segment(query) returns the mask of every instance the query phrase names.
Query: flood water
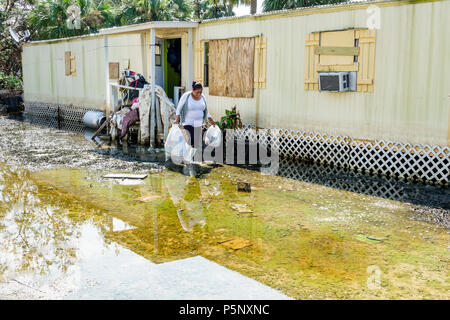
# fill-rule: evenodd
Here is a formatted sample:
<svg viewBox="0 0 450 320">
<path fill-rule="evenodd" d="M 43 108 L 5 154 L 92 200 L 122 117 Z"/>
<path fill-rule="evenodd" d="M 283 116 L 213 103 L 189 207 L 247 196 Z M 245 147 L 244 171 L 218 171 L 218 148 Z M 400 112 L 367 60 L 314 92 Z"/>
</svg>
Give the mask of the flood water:
<svg viewBox="0 0 450 320">
<path fill-rule="evenodd" d="M 449 189 L 359 175 L 313 165 L 282 163 L 279 176 L 261 175 L 258 170 L 224 165 L 186 167 L 161 165 L 162 155 L 149 153 L 142 148 L 108 146 L 101 141 L 89 142 L 89 132 L 79 133 L 42 126 L 18 119 L 0 117 L 0 227 L 0 299 L 259 299 L 377 299 L 450 298 L 449 261 L 450 256 Z M 147 173 L 147 178 L 140 180 L 103 178 L 108 173 Z M 236 181 L 248 181 L 253 189 L 250 193 L 237 192 Z"/>
</svg>

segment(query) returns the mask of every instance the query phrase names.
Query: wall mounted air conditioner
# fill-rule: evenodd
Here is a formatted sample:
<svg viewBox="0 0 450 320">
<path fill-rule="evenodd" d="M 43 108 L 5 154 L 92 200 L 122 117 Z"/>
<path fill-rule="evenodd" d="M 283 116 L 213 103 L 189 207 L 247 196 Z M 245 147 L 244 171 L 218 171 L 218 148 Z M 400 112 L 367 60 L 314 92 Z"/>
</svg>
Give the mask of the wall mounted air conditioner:
<svg viewBox="0 0 450 320">
<path fill-rule="evenodd" d="M 320 72 L 319 75 L 319 90 L 321 91 L 338 92 L 342 92 L 351 90 L 350 82 L 352 77 L 350 77 L 350 72 Z"/>
</svg>

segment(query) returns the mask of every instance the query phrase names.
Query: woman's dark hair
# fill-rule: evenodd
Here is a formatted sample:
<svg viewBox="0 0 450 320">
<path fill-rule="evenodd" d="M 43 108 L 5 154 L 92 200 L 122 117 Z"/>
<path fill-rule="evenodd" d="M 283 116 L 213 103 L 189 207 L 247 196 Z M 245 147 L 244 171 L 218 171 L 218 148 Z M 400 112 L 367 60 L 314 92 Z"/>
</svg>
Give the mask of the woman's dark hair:
<svg viewBox="0 0 450 320">
<path fill-rule="evenodd" d="M 192 88 L 193 90 L 202 89 L 202 84 L 199 82 L 193 81 L 192 84 Z"/>
</svg>

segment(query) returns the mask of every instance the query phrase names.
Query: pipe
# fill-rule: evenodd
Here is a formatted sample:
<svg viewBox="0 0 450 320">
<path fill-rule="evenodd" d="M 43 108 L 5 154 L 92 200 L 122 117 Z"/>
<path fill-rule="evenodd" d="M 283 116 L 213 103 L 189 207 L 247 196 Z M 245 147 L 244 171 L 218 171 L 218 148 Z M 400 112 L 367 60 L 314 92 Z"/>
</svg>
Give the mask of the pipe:
<svg viewBox="0 0 450 320">
<path fill-rule="evenodd" d="M 90 128 L 94 129 L 98 129 L 103 123 L 106 119 L 106 117 L 104 113 L 99 111 L 89 111 L 85 113 L 83 117 L 83 121 L 84 125 Z"/>
</svg>

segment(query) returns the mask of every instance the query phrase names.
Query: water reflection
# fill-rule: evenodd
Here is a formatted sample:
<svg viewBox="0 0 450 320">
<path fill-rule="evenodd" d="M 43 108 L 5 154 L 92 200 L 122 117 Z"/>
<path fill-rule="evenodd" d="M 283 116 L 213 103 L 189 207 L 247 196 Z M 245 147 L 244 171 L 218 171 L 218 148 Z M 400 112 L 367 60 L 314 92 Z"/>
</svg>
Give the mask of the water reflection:
<svg viewBox="0 0 450 320">
<path fill-rule="evenodd" d="M 27 298 L 58 299 L 62 298 L 169 299 L 205 299 L 217 298 L 286 299 L 285 295 L 258 282 L 222 267 L 200 256 L 202 246 L 206 244 L 206 208 L 197 207 L 204 195 L 217 194 L 217 185 L 202 184 L 180 175 L 177 184 L 170 183 L 166 185 L 159 176 L 144 185 L 125 186 L 113 181 L 98 180 L 96 186 L 102 188 L 102 192 L 87 196 L 86 184 L 92 184 L 94 177 L 83 172 L 83 177 L 77 171 L 49 172 L 48 176 L 37 173 L 32 176 L 26 171 L 0 166 L 0 196 L 2 200 L 0 211 L 0 298 Z M 177 206 L 184 207 L 188 217 L 185 221 L 192 229 L 185 231 L 173 209 L 172 195 Z M 141 202 L 131 199 L 148 194 L 159 195 L 161 201 Z M 128 206 L 121 206 L 114 195 L 127 200 Z M 52 184 L 44 183 L 46 177 L 53 177 Z M 120 188 L 120 193 L 106 192 Z M 74 196 L 84 190 L 80 197 Z M 92 205 L 88 199 L 96 201 Z M 175 188 L 178 183 L 182 188 Z"/>
</svg>

